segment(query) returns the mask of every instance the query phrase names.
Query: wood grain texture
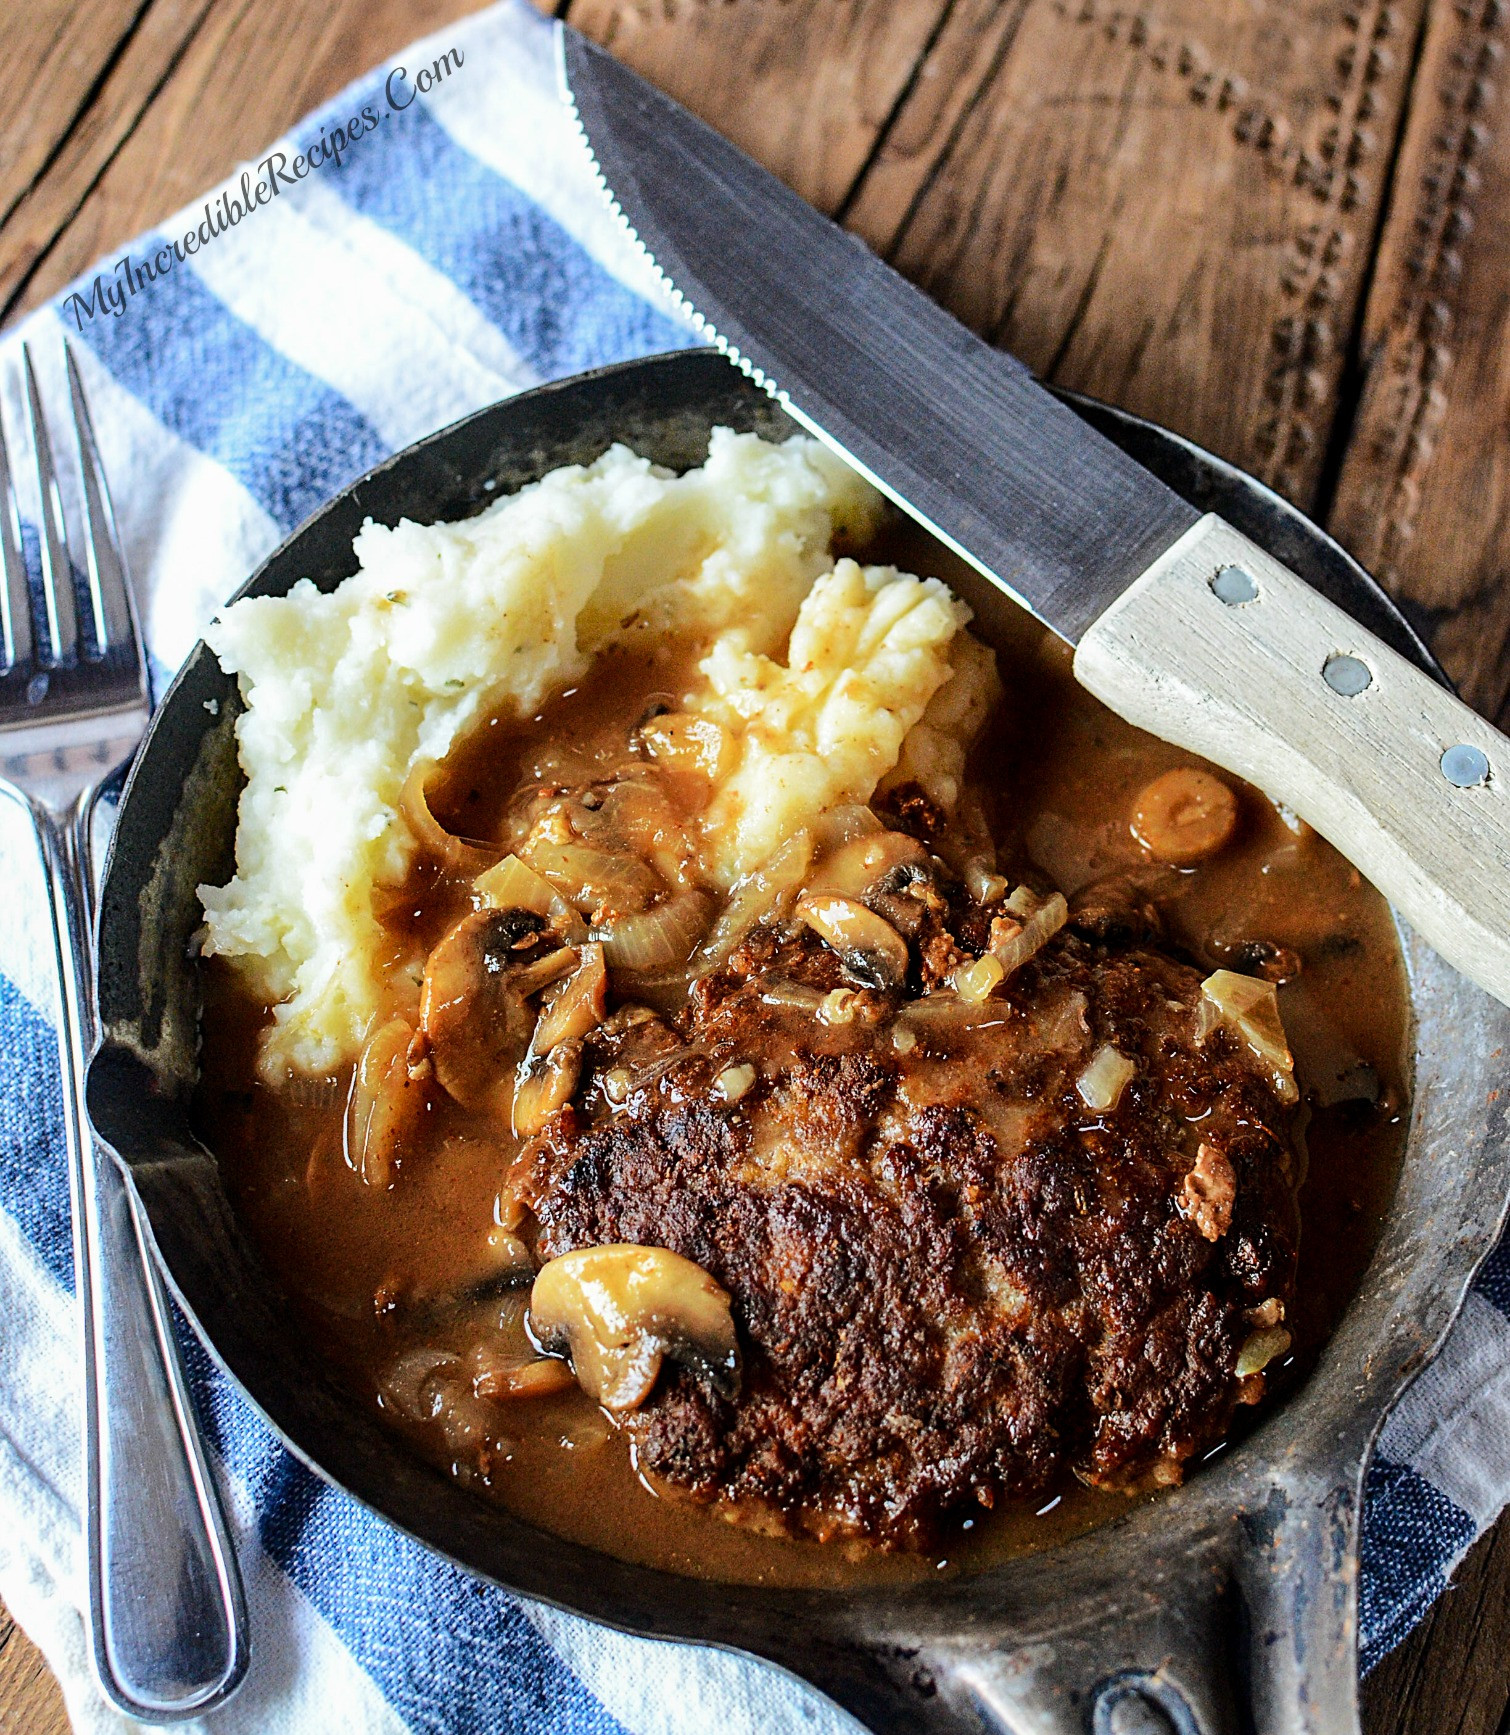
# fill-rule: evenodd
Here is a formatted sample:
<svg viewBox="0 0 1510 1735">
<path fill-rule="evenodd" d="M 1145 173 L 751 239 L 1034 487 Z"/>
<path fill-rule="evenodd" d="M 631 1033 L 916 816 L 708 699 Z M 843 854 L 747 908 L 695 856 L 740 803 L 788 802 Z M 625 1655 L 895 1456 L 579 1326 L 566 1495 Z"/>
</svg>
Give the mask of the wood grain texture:
<svg viewBox="0 0 1510 1735">
<path fill-rule="evenodd" d="M 1363 1714 L 1368 1735 L 1510 1735 L 1510 1546 L 1510 1522 L 1502 1520 L 1470 1552 L 1456 1573 L 1454 1583 L 1414 1635 L 1375 1670 L 1363 1686 Z"/>
<path fill-rule="evenodd" d="M 1510 101 L 1507 97 L 1510 8 L 1501 0 L 1442 1 L 1433 6 L 1419 70 L 1415 105 L 1400 156 L 1392 214 L 1384 233 L 1360 344 L 1362 396 L 1331 516 L 1331 528 L 1414 614 L 1469 700 L 1492 716 L 1510 716 L 1510 357 L 1505 325 L 1510 303 Z"/>
<path fill-rule="evenodd" d="M 949 0 L 896 0 L 885 6 L 870 0 L 650 0 L 573 0 L 565 15 L 571 22 L 749 152 L 814 204 L 831 213 L 841 208 L 858 180 L 897 100 L 902 96 L 949 6 Z"/>
<path fill-rule="evenodd" d="M 848 218 L 876 246 L 971 325 L 1058 382 L 1110 399 L 1197 438 L 1307 504 L 1322 472 L 1344 353 L 1363 284 L 1423 0 L 1292 0 L 1282 5 L 1176 0 L 1138 6 L 1104 0 L 961 0 L 937 40 L 934 78 L 917 80 Z"/>
<path fill-rule="evenodd" d="M 77 118 L 39 173 L 25 182 L 18 176 L 15 197 L 0 197 L 0 316 L 21 299 L 30 280 L 68 224 L 76 217 L 112 160 L 135 129 L 210 8 L 211 0 L 153 0 L 142 12 L 96 81 L 81 93 Z"/>
<path fill-rule="evenodd" d="M 10 8 L 0 39 L 0 87 L 11 93 L 26 92 L 24 100 L 7 102 L 0 114 L 0 220 L 72 132 L 90 102 L 92 89 L 119 55 L 151 8 L 151 0 L 35 0 Z"/>
<path fill-rule="evenodd" d="M 40 1653 L 0 1605 L 0 1735 L 67 1735 L 69 1724 L 61 1694 Z"/>
</svg>

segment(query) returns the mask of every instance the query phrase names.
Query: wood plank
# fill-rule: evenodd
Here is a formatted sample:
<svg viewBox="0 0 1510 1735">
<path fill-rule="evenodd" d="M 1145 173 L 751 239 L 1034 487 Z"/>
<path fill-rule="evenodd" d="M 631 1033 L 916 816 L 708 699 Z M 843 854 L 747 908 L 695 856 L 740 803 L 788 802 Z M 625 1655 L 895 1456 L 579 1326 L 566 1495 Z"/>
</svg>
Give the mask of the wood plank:
<svg viewBox="0 0 1510 1735">
<path fill-rule="evenodd" d="M 95 156 L 99 171 L 80 209 L 70 209 L 70 193 L 88 178 L 88 164 L 69 162 L 67 183 L 48 177 L 46 198 L 56 197 L 61 223 L 11 311 L 37 306 L 100 257 L 193 199 L 362 72 L 416 38 L 478 8 L 482 0 L 372 0 L 365 5 L 287 6 L 280 0 L 208 0 L 204 18 L 169 68 L 156 94 L 112 148 L 107 145 L 110 129 L 101 126 Z M 177 0 L 183 6 L 203 5 L 205 0 Z"/>
<path fill-rule="evenodd" d="M 10 308 L 63 228 L 81 208 L 106 167 L 137 124 L 209 10 L 210 0 L 156 0 L 116 57 L 43 170 L 8 206 L 0 230 L 0 318 Z"/>
<path fill-rule="evenodd" d="M 149 0 L 32 0 L 29 4 L 7 7 L 6 29 L 0 33 L 0 87 L 12 95 L 0 113 L 0 220 L 7 213 L 70 133 L 95 84 L 152 7 Z"/>
<path fill-rule="evenodd" d="M 974 327 L 1060 383 L 1106 397 L 1199 439 L 1303 503 L 1312 500 L 1321 476 L 1348 338 L 1357 313 L 1425 0 L 1355 0 L 1256 6 L 1245 0 L 1172 0 L 1140 6 L 1094 0 L 959 0 L 849 211 L 849 220 L 871 243 Z"/>
<path fill-rule="evenodd" d="M 0 1735 L 68 1735 L 69 1724 L 60 1690 L 37 1649 L 0 1606 Z"/>
<path fill-rule="evenodd" d="M 566 15 L 571 22 L 732 139 L 820 208 L 832 213 L 843 205 L 949 7 L 948 0 L 788 0 L 740 0 L 716 6 L 698 0 L 573 0 Z"/>
<path fill-rule="evenodd" d="M 1473 1548 L 1458 1570 L 1453 1585 L 1411 1637 L 1379 1665 L 1363 1684 L 1363 1722 L 1367 1735 L 1491 1735 L 1510 1726 L 1510 1519 L 1507 1515 Z"/>
<path fill-rule="evenodd" d="M 1418 95 L 1400 157 L 1392 206 L 1367 307 L 1360 356 L 1361 400 L 1330 519 L 1333 530 L 1415 615 L 1470 702 L 1503 724 L 1510 720 L 1510 575 L 1504 558 L 1510 526 L 1510 352 L 1505 343 L 1510 299 L 1510 86 L 1504 57 L 1510 45 L 1510 9 L 1500 0 L 1434 4 L 1417 80 Z"/>
</svg>

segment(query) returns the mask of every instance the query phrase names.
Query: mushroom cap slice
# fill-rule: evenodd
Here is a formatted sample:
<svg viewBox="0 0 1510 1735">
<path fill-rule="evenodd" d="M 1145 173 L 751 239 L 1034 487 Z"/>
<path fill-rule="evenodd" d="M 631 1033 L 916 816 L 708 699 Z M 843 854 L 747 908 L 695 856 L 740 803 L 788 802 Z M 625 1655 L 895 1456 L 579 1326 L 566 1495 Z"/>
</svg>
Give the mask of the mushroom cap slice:
<svg viewBox="0 0 1510 1735">
<path fill-rule="evenodd" d="M 837 894 L 809 892 L 799 899 L 794 913 L 834 951 L 851 975 L 868 987 L 897 990 L 904 986 L 910 961 L 907 943 L 892 925 L 857 900 Z"/>
<path fill-rule="evenodd" d="M 664 1248 L 617 1244 L 576 1250 L 546 1262 L 535 1278 L 528 1316 L 530 1332 L 544 1351 L 569 1354 L 576 1379 L 586 1393 L 610 1411 L 625 1412 L 636 1409 L 649 1396 L 666 1355 L 689 1366 L 727 1398 L 736 1392 L 740 1360 L 728 1293 L 696 1263 Z"/>
<path fill-rule="evenodd" d="M 482 1106 L 525 1046 L 535 1021 L 524 999 L 578 965 L 577 952 L 561 947 L 527 964 L 520 960 L 521 935 L 512 910 L 489 908 L 463 916 L 437 943 L 426 962 L 420 1004 L 420 1027 L 428 1042 L 436 1079 L 453 1098 L 465 1106 Z"/>
</svg>

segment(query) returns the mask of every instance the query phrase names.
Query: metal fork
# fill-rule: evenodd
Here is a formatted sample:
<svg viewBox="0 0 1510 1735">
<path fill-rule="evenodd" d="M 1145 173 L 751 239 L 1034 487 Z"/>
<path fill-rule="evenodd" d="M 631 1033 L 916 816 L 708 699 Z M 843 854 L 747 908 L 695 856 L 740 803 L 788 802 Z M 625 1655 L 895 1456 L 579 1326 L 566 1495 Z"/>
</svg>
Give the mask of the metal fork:
<svg viewBox="0 0 1510 1735">
<path fill-rule="evenodd" d="M 26 416 L 40 502 L 40 596 L 33 598 L 24 563 L 20 512 L 4 435 L 0 432 L 0 787 L 26 808 L 33 822 L 47 878 L 59 983 L 59 1038 L 73 1221 L 76 1285 L 84 1325 L 86 1516 L 92 1660 L 104 1695 L 126 1713 L 153 1723 L 196 1716 L 224 1700 L 245 1673 L 248 1654 L 243 1592 L 218 1495 L 197 1433 L 163 1288 L 120 1162 L 92 1135 L 85 1106 L 85 1067 L 98 1038 L 93 972 L 91 822 L 101 783 L 136 750 L 147 722 L 150 700 L 146 661 L 122 549 L 77 365 L 65 341 L 64 356 L 80 473 L 83 537 L 78 584 L 58 476 L 29 351 L 22 347 Z"/>
</svg>

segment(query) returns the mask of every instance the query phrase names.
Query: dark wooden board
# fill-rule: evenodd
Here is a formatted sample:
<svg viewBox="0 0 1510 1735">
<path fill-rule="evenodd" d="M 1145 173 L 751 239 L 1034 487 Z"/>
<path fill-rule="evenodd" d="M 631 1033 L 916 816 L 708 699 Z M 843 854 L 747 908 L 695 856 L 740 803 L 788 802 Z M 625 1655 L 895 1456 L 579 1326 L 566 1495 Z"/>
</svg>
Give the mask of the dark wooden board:
<svg viewBox="0 0 1510 1735">
<path fill-rule="evenodd" d="M 1503 722 L 1510 717 L 1510 564 L 1502 554 L 1510 495 L 1510 93 L 1508 0 L 569 0 L 536 0 L 596 36 L 854 229 L 974 326 L 1057 380 L 1157 417 L 1242 463 L 1321 515 L 1410 608 L 1474 703 Z M 265 0 L 28 0 L 0 30 L 0 67 L 29 97 L 0 116 L 0 319 L 40 303 L 85 267 L 191 198 L 384 55 L 474 7 L 476 0 L 331 0 L 316 8 Z M 1472 1553 L 1456 1588 L 1365 1687 L 1365 1725 L 1378 1735 L 1510 1732 L 1510 1520 Z M 0 1731 L 62 1728 L 62 1706 L 24 1637 L 0 1621 Z"/>
</svg>

